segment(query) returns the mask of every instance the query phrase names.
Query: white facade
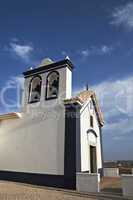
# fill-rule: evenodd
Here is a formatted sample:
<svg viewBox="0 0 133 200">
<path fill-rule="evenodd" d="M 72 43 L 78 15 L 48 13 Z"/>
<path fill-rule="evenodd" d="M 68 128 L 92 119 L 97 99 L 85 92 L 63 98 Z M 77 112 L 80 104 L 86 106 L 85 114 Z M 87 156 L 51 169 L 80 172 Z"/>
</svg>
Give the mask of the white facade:
<svg viewBox="0 0 133 200">
<path fill-rule="evenodd" d="M 133 197 L 133 175 L 123 175 L 121 176 L 122 178 L 122 185 L 123 195 L 127 197 Z"/>
<path fill-rule="evenodd" d="M 87 103 L 83 106 L 80 112 L 81 112 L 81 129 L 80 133 L 81 141 L 81 171 L 83 172 L 87 171 L 91 172 L 91 168 L 90 163 L 91 162 L 90 157 L 90 146 L 92 146 L 96 147 L 97 159 L 97 173 L 99 168 L 100 170 L 102 167 L 102 155 L 100 130 L 99 125 L 94 107 L 91 107 L 91 98 L 90 98 Z M 90 116 L 93 116 L 94 125 L 92 128 L 90 125 Z M 93 132 L 91 131 L 94 130 L 96 134 L 95 136 Z M 88 133 L 86 132 L 89 130 L 90 130 Z"/>
<path fill-rule="evenodd" d="M 21 119 L 17 119 L 9 120 L 1 122 L 0 129 L 0 153 L 1 159 L 0 166 L 0 170 L 4 170 L 24 172 L 41 173 L 52 174 L 56 174 L 60 175 L 64 173 L 64 125 L 65 127 L 64 120 L 64 113 L 62 109 L 58 107 L 58 110 L 60 110 L 60 114 L 59 118 L 55 118 L 51 117 L 51 113 L 49 111 L 48 115 L 40 117 L 38 116 L 33 116 L 27 115 L 23 115 Z"/>
<path fill-rule="evenodd" d="M 68 99 L 71 100 L 72 86 L 72 70 L 70 69 L 69 62 L 64 60 L 62 66 L 56 66 L 55 62 L 56 69 L 49 68 L 49 70 L 45 70 L 45 66 L 43 67 L 44 71 L 39 70 L 42 68 L 37 69 L 25 76 L 24 88 L 21 113 L 19 118 L 5 117 L 4 115 L 0 117 L 0 156 L 1 160 L 0 165 L 0 171 L 15 172 L 19 172 L 40 174 L 53 175 L 66 176 L 65 173 L 71 178 L 71 174 L 76 177 L 76 172 L 75 172 L 71 170 L 75 169 L 76 163 L 74 164 L 74 160 L 70 160 L 70 169 L 66 169 L 65 163 L 71 153 L 75 156 L 71 158 L 73 159 L 78 156 L 74 154 L 75 150 L 69 153 L 69 149 L 74 148 L 70 142 L 66 143 L 66 133 L 69 134 L 75 134 L 75 141 L 78 133 L 79 135 L 79 144 L 78 146 L 81 155 L 79 158 L 78 163 L 80 163 L 80 171 L 83 172 L 87 171 L 91 174 L 90 147 L 91 146 L 96 148 L 96 174 L 102 167 L 102 156 L 100 126 L 94 105 L 92 107 L 92 99 L 88 98 L 86 102 L 82 103 L 76 102 L 76 104 L 80 104 L 81 109 L 80 110 L 79 121 L 75 123 L 72 116 L 72 120 L 66 119 L 66 107 L 69 105 L 64 105 L 64 100 Z M 58 98 L 46 100 L 46 90 L 47 82 L 46 82 L 48 74 L 55 69 L 59 74 L 59 85 Z M 28 103 L 29 93 L 29 89 L 32 78 L 38 74 L 41 78 L 41 92 L 40 101 L 35 103 Z M 93 116 L 93 127 L 90 127 L 90 116 Z M 79 130 L 73 127 L 77 127 L 76 123 L 80 123 Z M 68 106 L 75 106 L 75 102 Z M 67 143 L 71 146 L 66 147 Z M 71 132 L 75 129 L 75 133 Z M 66 148 L 68 150 L 66 156 Z M 71 167 L 71 162 L 74 165 Z M 69 168 L 69 163 L 67 165 Z M 72 173 L 68 172 L 72 171 Z"/>
</svg>

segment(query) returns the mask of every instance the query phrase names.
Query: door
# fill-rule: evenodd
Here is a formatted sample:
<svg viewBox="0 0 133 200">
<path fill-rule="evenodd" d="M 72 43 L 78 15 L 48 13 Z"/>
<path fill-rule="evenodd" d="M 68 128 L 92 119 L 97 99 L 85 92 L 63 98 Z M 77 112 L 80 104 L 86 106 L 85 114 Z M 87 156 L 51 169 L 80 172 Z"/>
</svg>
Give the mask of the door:
<svg viewBox="0 0 133 200">
<path fill-rule="evenodd" d="M 91 146 L 90 144 L 90 165 L 91 171 L 90 169 L 91 173 L 97 173 L 97 160 L 96 147 L 95 146 Z"/>
</svg>

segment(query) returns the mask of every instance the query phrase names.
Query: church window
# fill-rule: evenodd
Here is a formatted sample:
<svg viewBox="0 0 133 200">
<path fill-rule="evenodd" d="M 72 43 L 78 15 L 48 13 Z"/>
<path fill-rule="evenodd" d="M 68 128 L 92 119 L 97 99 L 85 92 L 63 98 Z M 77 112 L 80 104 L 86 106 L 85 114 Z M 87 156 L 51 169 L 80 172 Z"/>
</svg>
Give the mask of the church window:
<svg viewBox="0 0 133 200">
<path fill-rule="evenodd" d="M 40 76 L 36 76 L 34 77 L 33 77 L 30 83 L 29 92 L 29 103 L 32 103 L 39 102 L 41 97 L 41 90 L 42 80 Z"/>
<path fill-rule="evenodd" d="M 90 125 L 93 129 L 94 125 L 93 116 L 91 114 L 90 119 Z"/>
<path fill-rule="evenodd" d="M 46 100 L 53 99 L 58 97 L 59 87 L 59 73 L 56 71 L 52 71 L 54 72 L 50 72 L 47 77 L 46 84 Z"/>
</svg>

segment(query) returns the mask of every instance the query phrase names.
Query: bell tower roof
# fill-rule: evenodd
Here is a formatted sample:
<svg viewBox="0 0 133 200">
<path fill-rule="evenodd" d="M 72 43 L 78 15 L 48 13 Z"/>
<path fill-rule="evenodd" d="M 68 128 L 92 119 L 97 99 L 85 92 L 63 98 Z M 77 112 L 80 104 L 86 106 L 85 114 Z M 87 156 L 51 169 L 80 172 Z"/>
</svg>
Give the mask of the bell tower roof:
<svg viewBox="0 0 133 200">
<path fill-rule="evenodd" d="M 39 67 L 46 66 L 53 63 L 55 62 L 53 61 L 49 58 L 44 58 L 38 66 Z"/>
<path fill-rule="evenodd" d="M 68 67 L 71 71 L 73 69 L 73 65 L 71 61 L 68 59 L 67 58 L 63 60 L 57 62 L 53 62 L 50 58 L 45 58 L 47 59 L 43 59 L 41 62 L 36 68 L 32 69 L 27 69 L 29 70 L 23 73 L 24 77 L 28 77 L 33 75 L 38 74 L 52 70 L 56 70 L 56 69 Z"/>
</svg>

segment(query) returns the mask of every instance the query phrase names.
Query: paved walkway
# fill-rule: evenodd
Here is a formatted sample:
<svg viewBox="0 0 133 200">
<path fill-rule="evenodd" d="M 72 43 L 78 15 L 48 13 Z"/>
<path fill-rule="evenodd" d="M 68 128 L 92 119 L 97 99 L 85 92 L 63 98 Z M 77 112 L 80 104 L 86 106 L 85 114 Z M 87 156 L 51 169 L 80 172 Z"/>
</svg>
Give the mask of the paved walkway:
<svg viewBox="0 0 133 200">
<path fill-rule="evenodd" d="M 17 183 L 8 182 L 0 181 L 0 200 L 121 200 L 124 198 L 120 197 L 111 196 L 109 197 L 106 195 L 101 194 L 97 196 L 98 195 L 93 194 L 87 195 L 89 194 L 80 194 L 76 192 L 72 191 L 63 190 L 51 188 L 41 187 L 39 187 Z"/>
</svg>

